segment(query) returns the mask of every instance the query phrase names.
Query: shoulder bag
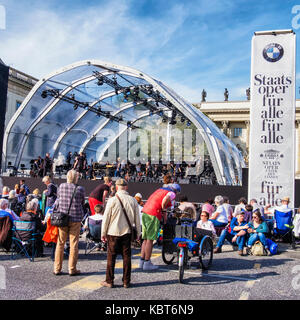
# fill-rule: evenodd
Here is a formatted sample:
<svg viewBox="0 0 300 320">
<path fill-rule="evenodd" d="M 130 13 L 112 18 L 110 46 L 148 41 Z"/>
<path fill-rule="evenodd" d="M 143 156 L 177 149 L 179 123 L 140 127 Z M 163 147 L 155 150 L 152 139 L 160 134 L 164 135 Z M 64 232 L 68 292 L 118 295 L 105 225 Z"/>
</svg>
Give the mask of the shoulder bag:
<svg viewBox="0 0 300 320">
<path fill-rule="evenodd" d="M 118 195 L 116 193 L 116 196 L 120 202 L 122 208 L 125 215 L 126 219 L 131 231 L 131 242 L 134 242 L 137 238 L 137 231 L 136 227 L 131 224 L 126 211 L 122 202 Z"/>
<path fill-rule="evenodd" d="M 69 213 L 73 200 L 77 187 L 77 185 L 76 185 L 70 201 L 70 204 L 67 213 L 63 212 L 60 211 L 59 208 L 53 210 L 53 214 L 52 212 L 50 219 L 52 227 L 53 226 L 61 227 L 65 227 L 68 226 L 69 222 Z"/>
<path fill-rule="evenodd" d="M 265 249 L 260 241 L 256 241 L 251 248 L 251 254 L 255 256 L 263 256 L 267 255 Z"/>
</svg>

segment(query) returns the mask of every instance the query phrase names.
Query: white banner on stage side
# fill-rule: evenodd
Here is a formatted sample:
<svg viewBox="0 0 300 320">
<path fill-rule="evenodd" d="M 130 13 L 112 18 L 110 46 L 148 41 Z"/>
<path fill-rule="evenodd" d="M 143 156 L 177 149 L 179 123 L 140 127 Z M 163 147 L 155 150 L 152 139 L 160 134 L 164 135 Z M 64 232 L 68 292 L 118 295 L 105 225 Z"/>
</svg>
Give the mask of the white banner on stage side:
<svg viewBox="0 0 300 320">
<path fill-rule="evenodd" d="M 296 37 L 293 31 L 289 30 L 281 30 L 283 31 L 256 32 L 252 39 L 251 78 L 250 136 L 250 143 L 248 199 L 256 198 L 261 206 L 269 204 L 273 206 L 280 205 L 280 200 L 287 195 L 291 200 L 290 207 L 294 206 L 295 157 L 295 51 Z"/>
</svg>

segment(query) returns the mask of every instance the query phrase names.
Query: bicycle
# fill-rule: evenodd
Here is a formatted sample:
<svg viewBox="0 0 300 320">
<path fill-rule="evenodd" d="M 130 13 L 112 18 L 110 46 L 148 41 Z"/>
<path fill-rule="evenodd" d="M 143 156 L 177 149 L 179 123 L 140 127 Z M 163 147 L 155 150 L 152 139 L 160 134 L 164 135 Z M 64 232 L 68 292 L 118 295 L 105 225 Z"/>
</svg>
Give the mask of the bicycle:
<svg viewBox="0 0 300 320">
<path fill-rule="evenodd" d="M 211 238 L 212 234 L 210 231 L 205 230 L 194 227 L 191 219 L 183 218 L 180 225 L 175 225 L 174 228 L 167 224 L 164 227 L 162 251 L 162 258 L 165 263 L 169 265 L 177 258 L 179 273 L 179 282 L 182 283 L 185 269 L 190 267 L 192 258 L 197 257 L 202 270 L 207 270 L 211 266 L 213 258 L 213 243 Z M 173 234 L 170 230 L 174 230 Z"/>
</svg>

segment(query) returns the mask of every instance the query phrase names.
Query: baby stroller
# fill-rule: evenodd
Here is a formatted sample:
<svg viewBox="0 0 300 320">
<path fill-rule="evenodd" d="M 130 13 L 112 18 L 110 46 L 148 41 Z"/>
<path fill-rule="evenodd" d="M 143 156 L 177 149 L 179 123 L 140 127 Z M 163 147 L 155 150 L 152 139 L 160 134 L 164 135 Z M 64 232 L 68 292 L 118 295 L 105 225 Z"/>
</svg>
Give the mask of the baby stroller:
<svg viewBox="0 0 300 320">
<path fill-rule="evenodd" d="M 97 249 L 100 250 L 106 251 L 107 250 L 106 245 L 106 243 L 102 242 L 101 239 L 101 230 L 102 220 L 95 220 L 90 218 L 92 217 L 87 217 L 88 221 L 87 222 L 88 228 L 86 236 L 86 240 L 85 255 L 86 255 Z"/>
</svg>

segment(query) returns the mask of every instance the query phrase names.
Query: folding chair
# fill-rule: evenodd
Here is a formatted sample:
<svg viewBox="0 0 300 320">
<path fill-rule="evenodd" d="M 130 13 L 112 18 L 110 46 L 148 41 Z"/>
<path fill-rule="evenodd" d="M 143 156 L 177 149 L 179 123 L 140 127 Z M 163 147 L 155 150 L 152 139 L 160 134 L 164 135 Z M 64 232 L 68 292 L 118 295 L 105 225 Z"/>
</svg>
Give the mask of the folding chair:
<svg viewBox="0 0 300 320">
<path fill-rule="evenodd" d="M 32 263 L 37 253 L 36 244 L 36 236 L 40 234 L 35 232 L 35 222 L 31 221 L 14 221 L 13 227 L 12 246 L 12 250 L 11 259 L 15 259 L 18 255 L 21 256 L 26 256 Z"/>
<path fill-rule="evenodd" d="M 13 225 L 11 220 L 9 216 L 5 216 L 0 218 L 0 249 L 2 249 L 2 248 L 7 252 L 9 252 L 11 248 L 12 240 L 12 227 Z"/>
<path fill-rule="evenodd" d="M 105 245 L 101 240 L 101 230 L 102 220 L 97 220 L 97 221 L 88 217 L 87 216 L 88 222 L 88 231 L 86 236 L 86 240 L 85 255 L 86 255 L 98 248 L 100 249 L 105 247 Z"/>
<path fill-rule="evenodd" d="M 282 212 L 278 210 L 274 210 L 274 222 L 273 235 L 275 238 L 280 239 L 283 241 L 288 241 L 291 245 L 294 250 L 295 247 L 295 238 L 293 232 L 293 210 L 291 210 L 286 212 Z"/>
</svg>

